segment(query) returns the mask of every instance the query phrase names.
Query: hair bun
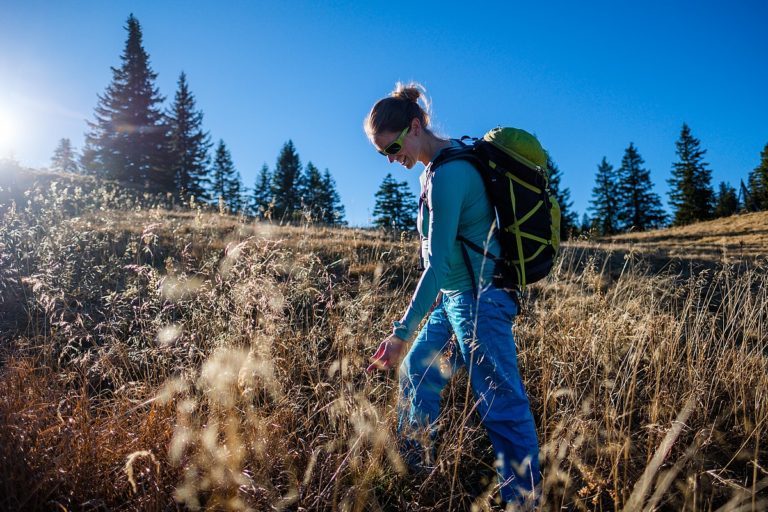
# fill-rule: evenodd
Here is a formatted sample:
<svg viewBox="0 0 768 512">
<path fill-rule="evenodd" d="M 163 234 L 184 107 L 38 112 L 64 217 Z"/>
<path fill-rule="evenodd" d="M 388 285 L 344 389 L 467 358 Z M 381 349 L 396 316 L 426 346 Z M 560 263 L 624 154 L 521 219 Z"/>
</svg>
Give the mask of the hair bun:
<svg viewBox="0 0 768 512">
<path fill-rule="evenodd" d="M 407 100 L 414 103 L 417 103 L 419 99 L 426 91 L 424 87 L 420 83 L 413 82 L 406 84 L 398 82 L 395 89 L 391 95 L 395 98 Z"/>
</svg>

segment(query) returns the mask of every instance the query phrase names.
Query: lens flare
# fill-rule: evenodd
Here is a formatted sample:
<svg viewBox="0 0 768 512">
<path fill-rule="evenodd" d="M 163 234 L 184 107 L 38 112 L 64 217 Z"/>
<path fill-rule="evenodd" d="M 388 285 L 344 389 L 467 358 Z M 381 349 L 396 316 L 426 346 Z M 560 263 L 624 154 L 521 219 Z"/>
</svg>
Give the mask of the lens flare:
<svg viewBox="0 0 768 512">
<path fill-rule="evenodd" d="M 15 141 L 17 129 L 11 115 L 5 109 L 0 109 L 0 157 L 7 157 L 14 149 L 13 145 Z"/>
</svg>

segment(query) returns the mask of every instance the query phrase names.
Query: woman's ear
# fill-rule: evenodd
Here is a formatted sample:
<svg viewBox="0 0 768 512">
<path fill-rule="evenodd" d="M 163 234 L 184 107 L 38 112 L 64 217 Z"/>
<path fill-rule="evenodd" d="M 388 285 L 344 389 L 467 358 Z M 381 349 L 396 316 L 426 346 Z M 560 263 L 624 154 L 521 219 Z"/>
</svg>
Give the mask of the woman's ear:
<svg viewBox="0 0 768 512">
<path fill-rule="evenodd" d="M 414 117 L 411 122 L 411 124 L 410 131 L 416 136 L 420 135 L 421 127 L 420 122 L 418 118 Z"/>
</svg>

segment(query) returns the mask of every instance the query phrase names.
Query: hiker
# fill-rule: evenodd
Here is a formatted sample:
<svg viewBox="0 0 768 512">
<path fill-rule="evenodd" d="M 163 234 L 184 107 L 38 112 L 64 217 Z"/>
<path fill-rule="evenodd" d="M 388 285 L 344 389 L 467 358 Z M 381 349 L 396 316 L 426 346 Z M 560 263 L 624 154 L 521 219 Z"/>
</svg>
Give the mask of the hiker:
<svg viewBox="0 0 768 512">
<path fill-rule="evenodd" d="M 378 101 L 365 120 L 366 134 L 379 153 L 409 169 L 421 162 L 427 167 L 420 177 L 422 192 L 417 221 L 422 240 L 423 271 L 406 312 L 394 325 L 393 333 L 383 340 L 372 358 L 368 371 L 400 367 L 400 404 L 398 411 L 398 430 L 401 452 L 410 470 L 418 472 L 430 468 L 440 408 L 440 395 L 454 371 L 463 366 L 468 372 L 476 408 L 495 451 L 502 501 L 520 503 L 532 493 L 540 479 L 537 435 L 527 396 L 519 375 L 512 325 L 519 307 L 516 293 L 493 286 L 494 261 L 477 252 L 463 250 L 458 236 L 487 249 L 488 253 L 499 254 L 499 243 L 492 231 L 494 216 L 481 176 L 470 162 L 459 159 L 446 162 L 431 175 L 429 166 L 443 150 L 462 144 L 457 140 L 441 138 L 430 130 L 429 107 L 420 84 L 398 85 L 391 95 Z M 416 335 L 419 324 L 428 313 L 428 321 Z M 457 343 L 451 342 L 454 333 Z"/>
</svg>

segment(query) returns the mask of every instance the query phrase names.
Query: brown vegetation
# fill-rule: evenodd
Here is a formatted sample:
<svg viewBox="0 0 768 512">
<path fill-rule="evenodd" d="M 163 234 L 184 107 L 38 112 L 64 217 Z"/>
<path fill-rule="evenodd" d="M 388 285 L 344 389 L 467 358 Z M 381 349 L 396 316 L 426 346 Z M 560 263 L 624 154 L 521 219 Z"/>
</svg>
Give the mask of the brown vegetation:
<svg viewBox="0 0 768 512">
<path fill-rule="evenodd" d="M 392 376 L 364 374 L 367 357 L 405 307 L 417 278 L 415 242 L 365 230 L 340 230 L 303 226 L 281 227 L 200 211 L 172 211 L 149 208 L 129 197 L 97 189 L 84 194 L 60 185 L 28 193 L 30 203 L 7 209 L 0 219 L 0 509 L 77 509 L 156 510 L 174 508 L 221 510 L 481 510 L 497 507 L 492 452 L 476 417 L 461 418 L 467 380 L 460 376 L 447 390 L 437 470 L 423 478 L 408 477 L 394 448 L 393 409 L 397 386 Z M 683 275 L 668 264 L 660 273 L 639 250 L 604 252 L 593 244 L 567 247 L 553 276 L 531 288 L 515 328 L 521 371 L 530 394 L 542 444 L 543 508 L 579 510 L 756 510 L 766 508 L 768 420 L 768 290 L 765 264 L 756 259 L 735 267 L 724 263 Z"/>
<path fill-rule="evenodd" d="M 667 257 L 687 259 L 727 260 L 734 261 L 749 258 L 765 257 L 768 252 L 768 212 L 758 212 L 730 216 L 710 221 L 672 228 L 642 232 L 633 232 L 614 236 L 602 242 L 608 242 L 618 249 L 660 253 Z"/>
</svg>

